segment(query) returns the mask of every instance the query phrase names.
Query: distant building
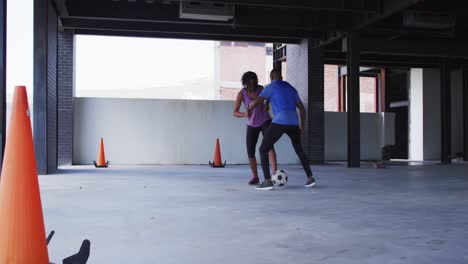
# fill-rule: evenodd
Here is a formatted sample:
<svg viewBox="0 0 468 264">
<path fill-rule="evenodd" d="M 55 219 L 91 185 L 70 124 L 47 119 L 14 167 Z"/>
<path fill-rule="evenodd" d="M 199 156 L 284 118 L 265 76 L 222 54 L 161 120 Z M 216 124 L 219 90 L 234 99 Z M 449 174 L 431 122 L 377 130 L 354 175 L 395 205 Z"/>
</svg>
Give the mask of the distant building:
<svg viewBox="0 0 468 264">
<path fill-rule="evenodd" d="M 234 100 L 242 87 L 241 80 L 242 74 L 247 71 L 253 71 L 258 75 L 259 83 L 264 85 L 269 82 L 269 72 L 272 68 L 273 64 L 272 53 L 272 44 L 259 43 L 255 42 L 242 42 L 220 41 L 215 42 L 215 57 L 215 99 L 226 100 Z"/>
</svg>

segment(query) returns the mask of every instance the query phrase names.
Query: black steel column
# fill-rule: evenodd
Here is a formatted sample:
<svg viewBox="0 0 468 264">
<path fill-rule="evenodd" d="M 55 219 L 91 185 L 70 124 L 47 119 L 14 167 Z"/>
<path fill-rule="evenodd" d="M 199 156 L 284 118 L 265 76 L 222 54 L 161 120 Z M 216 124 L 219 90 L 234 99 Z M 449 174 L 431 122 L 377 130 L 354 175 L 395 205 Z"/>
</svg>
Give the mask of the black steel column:
<svg viewBox="0 0 468 264">
<path fill-rule="evenodd" d="M 441 88 L 441 160 L 442 164 L 451 164 L 451 105 L 450 82 L 450 69 L 446 62 L 441 64 L 440 72 Z"/>
<path fill-rule="evenodd" d="M 360 88 L 359 79 L 360 71 L 359 67 L 360 61 L 360 38 L 358 32 L 351 32 L 347 34 L 347 86 L 348 90 L 347 101 L 347 149 L 348 167 L 360 167 Z"/>
<path fill-rule="evenodd" d="M 273 46 L 273 68 L 279 70 L 281 73 L 282 71 L 282 60 L 283 62 L 286 58 L 286 46 L 282 45 L 283 44 L 274 43 Z"/>
<path fill-rule="evenodd" d="M 463 147 L 464 159 L 466 161 L 468 161 L 468 66 L 467 68 L 463 68 L 463 118 L 463 123 L 464 131 L 463 129 L 464 149 Z"/>
<path fill-rule="evenodd" d="M 7 0 L 0 0 L 0 171 L 3 164 L 3 155 L 5 146 L 6 130 L 6 68 L 6 24 L 7 14 L 6 10 L 7 4 Z"/>
<path fill-rule="evenodd" d="M 322 164 L 324 161 L 324 88 L 324 56 L 322 48 L 316 48 L 311 45 L 313 41 L 308 41 L 308 92 L 307 115 L 307 122 L 305 130 L 307 131 L 307 154 L 308 152 L 310 162 L 314 164 Z"/>
</svg>

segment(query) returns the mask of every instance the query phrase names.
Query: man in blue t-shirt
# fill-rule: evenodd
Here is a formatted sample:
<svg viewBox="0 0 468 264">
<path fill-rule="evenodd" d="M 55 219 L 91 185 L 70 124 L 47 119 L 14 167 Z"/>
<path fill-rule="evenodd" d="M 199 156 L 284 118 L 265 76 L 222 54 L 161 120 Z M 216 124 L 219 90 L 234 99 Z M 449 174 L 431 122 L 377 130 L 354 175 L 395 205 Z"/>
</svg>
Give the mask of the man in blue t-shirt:
<svg viewBox="0 0 468 264">
<path fill-rule="evenodd" d="M 307 176 L 307 181 L 304 187 L 311 187 L 315 186 L 316 182 L 312 175 L 312 172 L 309 165 L 307 157 L 303 150 L 301 142 L 301 134 L 303 130 L 305 115 L 305 109 L 303 104 L 296 89 L 287 82 L 282 80 L 281 72 L 277 69 L 273 69 L 270 74 L 271 79 L 271 83 L 265 87 L 258 97 L 248 107 L 249 110 L 254 108 L 257 104 L 263 103 L 266 99 L 270 101 L 274 116 L 272 123 L 266 131 L 260 148 L 261 162 L 265 181 L 255 189 L 264 190 L 271 190 L 275 188 L 272 182 L 269 167 L 268 153 L 283 134 L 287 134 L 291 140 L 294 149 L 299 158 Z M 300 122 L 297 115 L 296 108 L 300 109 Z"/>
</svg>

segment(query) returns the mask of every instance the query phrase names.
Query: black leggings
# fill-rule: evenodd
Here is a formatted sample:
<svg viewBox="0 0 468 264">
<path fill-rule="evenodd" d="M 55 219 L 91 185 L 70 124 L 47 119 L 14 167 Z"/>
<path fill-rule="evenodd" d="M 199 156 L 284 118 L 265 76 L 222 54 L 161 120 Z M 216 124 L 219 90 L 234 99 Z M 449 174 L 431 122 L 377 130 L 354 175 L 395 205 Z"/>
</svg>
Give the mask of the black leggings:
<svg viewBox="0 0 468 264">
<path fill-rule="evenodd" d="M 268 120 L 262 125 L 258 127 L 247 126 L 246 140 L 247 152 L 249 158 L 255 158 L 255 152 L 260 132 L 262 132 L 262 135 L 265 136 L 265 132 L 268 127 L 270 126 L 272 120 Z"/>
<path fill-rule="evenodd" d="M 294 149 L 299 158 L 307 176 L 310 177 L 312 176 L 312 172 L 309 165 L 307 157 L 303 150 L 301 142 L 301 134 L 300 130 L 298 126 L 288 125 L 283 125 L 272 123 L 268 128 L 264 134 L 263 142 L 260 147 L 261 163 L 265 179 L 270 179 L 271 177 L 269 167 L 268 152 L 272 149 L 274 145 L 281 137 L 285 132 L 291 140 Z"/>
</svg>

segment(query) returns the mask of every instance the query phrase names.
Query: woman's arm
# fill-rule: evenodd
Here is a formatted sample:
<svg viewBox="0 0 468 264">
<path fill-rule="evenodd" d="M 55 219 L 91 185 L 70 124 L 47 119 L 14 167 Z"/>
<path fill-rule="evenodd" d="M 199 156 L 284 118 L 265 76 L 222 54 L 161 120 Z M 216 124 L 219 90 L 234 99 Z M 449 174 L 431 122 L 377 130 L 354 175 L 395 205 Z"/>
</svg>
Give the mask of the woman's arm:
<svg viewBox="0 0 468 264">
<path fill-rule="evenodd" d="M 242 98 L 243 96 L 241 92 L 239 92 L 236 99 L 234 104 L 234 108 L 233 115 L 236 117 L 241 118 L 246 117 L 249 115 L 245 112 L 239 112 L 242 101 Z"/>
</svg>

